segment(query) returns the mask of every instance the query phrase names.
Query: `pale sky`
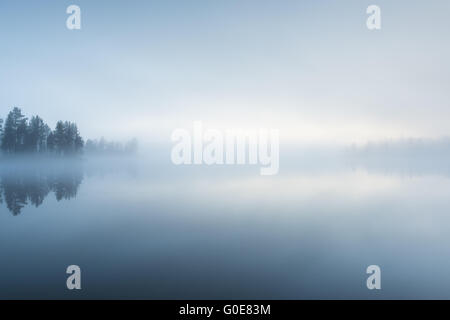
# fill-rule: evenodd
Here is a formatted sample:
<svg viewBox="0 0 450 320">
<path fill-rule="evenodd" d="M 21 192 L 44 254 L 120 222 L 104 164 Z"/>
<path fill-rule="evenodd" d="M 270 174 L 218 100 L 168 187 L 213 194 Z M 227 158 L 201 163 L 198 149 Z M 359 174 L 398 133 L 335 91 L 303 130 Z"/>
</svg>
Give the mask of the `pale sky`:
<svg viewBox="0 0 450 320">
<path fill-rule="evenodd" d="M 192 121 L 202 121 L 206 127 L 217 128 L 237 127 L 247 129 L 261 127 L 279 129 L 283 142 L 328 142 L 349 143 L 390 138 L 415 137 L 438 137 L 450 135 L 450 48 L 448 38 L 450 30 L 450 2 L 446 0 L 424 1 L 385 0 L 323 1 L 206 0 L 150 1 L 17 1 L 0 2 L 0 116 L 4 118 L 11 106 L 20 106 L 28 116 L 39 114 L 53 127 L 58 119 L 76 121 L 84 138 L 106 137 L 116 139 L 126 139 L 134 136 L 155 141 L 168 141 L 173 130 L 179 127 L 192 128 Z M 366 8 L 373 3 L 381 7 L 382 29 L 370 32 L 366 26 Z M 71 31 L 66 28 L 66 8 L 73 3 L 81 7 L 82 29 Z"/>
</svg>

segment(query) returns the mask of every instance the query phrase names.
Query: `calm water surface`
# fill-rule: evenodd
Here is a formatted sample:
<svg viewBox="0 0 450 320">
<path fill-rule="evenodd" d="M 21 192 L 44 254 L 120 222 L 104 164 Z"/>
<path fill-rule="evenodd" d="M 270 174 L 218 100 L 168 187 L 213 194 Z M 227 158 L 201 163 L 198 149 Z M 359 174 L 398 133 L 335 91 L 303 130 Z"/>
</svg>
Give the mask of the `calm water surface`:
<svg viewBox="0 0 450 320">
<path fill-rule="evenodd" d="M 0 219 L 0 298 L 62 298 L 214 299 L 219 298 L 286 299 L 317 298 L 450 298 L 450 177 L 446 166 L 419 166 L 400 171 L 396 166 L 343 164 L 316 167 L 308 162 L 304 167 L 287 165 L 277 176 L 263 177 L 258 175 L 259 168 L 181 167 L 156 165 L 148 161 L 117 160 L 113 162 L 84 160 L 66 163 L 38 164 L 5 164 L 0 168 L 1 190 Z M 80 265 L 82 272 L 82 291 L 66 290 L 66 267 L 72 264 Z M 372 264 L 380 265 L 382 272 L 382 291 L 366 289 L 366 267 Z"/>
</svg>

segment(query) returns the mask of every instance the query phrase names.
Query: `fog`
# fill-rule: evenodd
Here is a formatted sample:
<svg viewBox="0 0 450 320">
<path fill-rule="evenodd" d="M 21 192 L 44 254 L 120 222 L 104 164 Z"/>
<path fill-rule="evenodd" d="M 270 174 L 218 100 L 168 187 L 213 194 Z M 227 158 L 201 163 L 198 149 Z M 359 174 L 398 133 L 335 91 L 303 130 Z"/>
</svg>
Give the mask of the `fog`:
<svg viewBox="0 0 450 320">
<path fill-rule="evenodd" d="M 449 299 L 450 280 L 449 230 L 450 164 L 450 82 L 449 1 L 420 2 L 377 0 L 382 16 L 382 30 L 367 30 L 366 1 L 233 0 L 225 1 L 143 1 L 124 2 L 77 0 L 81 13 L 81 30 L 66 29 L 66 9 L 73 1 L 0 1 L 0 102 L 1 136 L 0 170 L 0 238 L 2 263 L 0 267 L 0 299 L 281 299 L 404 298 Z M 208 132 L 224 133 L 230 129 L 279 131 L 279 171 L 266 177 L 260 174 L 261 164 L 209 165 L 175 165 L 171 156 L 174 145 L 173 132 L 192 132 L 198 120 Z M 75 293 L 65 288 L 65 267 L 77 263 L 83 270 L 83 290 Z M 383 268 L 383 291 L 367 290 L 365 269 L 375 263 Z"/>
<path fill-rule="evenodd" d="M 19 214 L 22 208 L 27 205 L 40 206 L 49 194 L 53 194 L 58 201 L 74 198 L 85 177 L 90 178 L 98 178 L 127 176 L 135 180 L 137 184 L 144 182 L 157 188 L 165 188 L 167 193 L 178 193 L 177 189 L 180 181 L 191 181 L 192 186 L 217 178 L 217 184 L 238 183 L 244 184 L 248 181 L 263 181 L 264 177 L 260 177 L 259 165 L 176 165 L 171 162 L 170 155 L 171 149 L 165 145 L 148 145 L 133 154 L 111 153 L 88 153 L 73 157 L 57 157 L 53 155 L 38 155 L 28 154 L 11 156 L 3 154 L 0 158 L 0 202 L 5 202 L 6 207 L 15 215 Z M 437 177 L 450 178 L 450 138 L 432 140 L 412 139 L 372 142 L 362 146 L 333 147 L 327 146 L 299 146 L 295 149 L 290 145 L 281 145 L 279 173 L 270 180 L 282 189 L 287 190 L 295 179 L 316 179 L 320 181 L 326 176 L 336 177 L 361 171 L 373 176 L 409 178 L 418 177 Z M 328 188 L 340 188 L 332 182 Z M 116 187 L 120 191 L 120 181 Z M 250 186 L 248 194 L 253 193 Z"/>
<path fill-rule="evenodd" d="M 288 0 L 278 3 L 271 1 L 228 1 L 224 3 L 201 1 L 190 4 L 184 2 L 138 1 L 126 8 L 117 3 L 81 0 L 77 3 L 82 11 L 82 29 L 78 32 L 65 29 L 65 9 L 70 2 L 64 1 L 57 5 L 21 0 L 0 6 L 0 35 L 2 39 L 0 114 L 14 106 L 22 107 L 29 115 L 40 114 L 53 127 L 59 119 L 75 121 L 86 138 L 125 140 L 135 137 L 163 144 L 175 128 L 190 128 L 193 121 L 200 120 L 212 127 L 231 127 L 284 129 L 284 139 L 291 142 L 342 143 L 364 143 L 370 140 L 395 139 L 407 137 L 438 138 L 449 134 L 449 80 L 448 76 L 450 47 L 446 39 L 450 25 L 446 13 L 450 7 L 448 1 L 440 0 L 428 5 L 406 1 L 380 1 L 383 17 L 383 28 L 378 32 L 369 32 L 366 27 L 366 4 L 356 1 L 323 4 Z"/>
</svg>

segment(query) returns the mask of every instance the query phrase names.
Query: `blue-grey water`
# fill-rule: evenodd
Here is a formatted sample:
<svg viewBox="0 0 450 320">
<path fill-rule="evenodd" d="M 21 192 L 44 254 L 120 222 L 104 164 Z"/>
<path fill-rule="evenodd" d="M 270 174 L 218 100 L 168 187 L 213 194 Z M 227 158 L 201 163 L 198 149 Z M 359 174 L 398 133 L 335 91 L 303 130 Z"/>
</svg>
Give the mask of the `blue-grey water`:
<svg viewBox="0 0 450 320">
<path fill-rule="evenodd" d="M 280 173 L 274 176 L 260 176 L 258 167 L 243 166 L 213 167 L 177 166 L 148 159 L 86 159 L 66 161 L 4 161 L 0 167 L 1 194 L 0 215 L 0 299 L 30 298 L 35 299 L 123 298 L 152 299 L 290 299 L 318 298 L 333 299 L 450 298 L 450 178 L 448 161 L 403 159 L 355 159 L 320 157 L 321 161 L 307 157 L 280 163 Z M 73 264 L 81 266 L 82 290 L 66 289 L 66 267 Z M 381 290 L 368 290 L 366 268 L 374 264 L 381 267 Z"/>
</svg>

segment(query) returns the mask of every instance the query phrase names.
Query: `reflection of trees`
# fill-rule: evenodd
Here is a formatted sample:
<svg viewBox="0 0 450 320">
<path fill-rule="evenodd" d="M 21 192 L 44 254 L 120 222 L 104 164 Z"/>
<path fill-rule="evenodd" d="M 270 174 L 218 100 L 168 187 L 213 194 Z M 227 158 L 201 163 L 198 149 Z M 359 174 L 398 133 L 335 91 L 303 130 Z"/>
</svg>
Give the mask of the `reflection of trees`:
<svg viewBox="0 0 450 320">
<path fill-rule="evenodd" d="M 4 196 L 7 207 L 13 215 L 18 215 L 21 211 L 23 207 L 27 204 L 27 190 L 23 177 L 14 177 L 9 175 L 8 176 L 4 176 L 1 180 L 3 191 Z"/>
<path fill-rule="evenodd" d="M 68 200 L 75 197 L 77 193 L 79 185 L 80 185 L 82 177 L 75 175 L 63 175 L 65 176 L 60 176 L 52 179 L 51 186 L 52 184 L 52 189 L 55 193 L 57 201 L 59 201 L 63 199 Z"/>
<path fill-rule="evenodd" d="M 56 197 L 57 201 L 64 199 L 68 200 L 76 196 L 78 188 L 82 181 L 83 177 L 82 171 L 78 168 L 73 168 L 64 170 L 36 168 L 32 170 L 22 170 L 18 169 L 6 172 L 0 172 L 0 204 L 4 200 L 6 206 L 13 215 L 18 215 L 25 206 L 29 204 L 33 205 L 37 207 L 41 205 L 50 192 L 54 192 Z"/>
</svg>

